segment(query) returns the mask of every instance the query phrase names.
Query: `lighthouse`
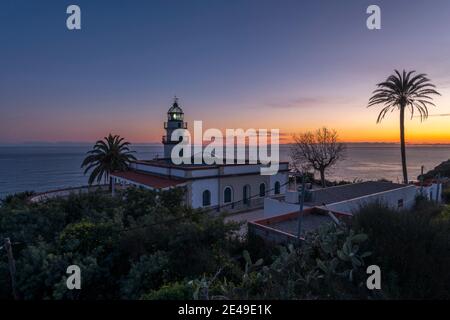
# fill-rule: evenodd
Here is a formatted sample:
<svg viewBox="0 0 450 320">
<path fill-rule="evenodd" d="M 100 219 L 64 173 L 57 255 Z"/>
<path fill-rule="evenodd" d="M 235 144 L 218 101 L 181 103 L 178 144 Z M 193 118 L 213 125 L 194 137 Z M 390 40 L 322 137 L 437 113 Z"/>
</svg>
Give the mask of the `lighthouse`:
<svg viewBox="0 0 450 320">
<path fill-rule="evenodd" d="M 129 168 L 121 171 L 115 171 L 110 174 L 113 185 L 119 182 L 123 187 L 132 186 L 158 191 L 163 190 L 169 190 L 175 188 L 183 188 L 185 192 L 183 204 L 193 208 L 206 208 L 211 211 L 219 211 L 236 212 L 252 208 L 259 209 L 264 202 L 264 196 L 278 196 L 285 193 L 288 182 L 289 162 L 279 162 L 279 168 L 278 173 L 271 175 L 261 175 L 261 168 L 267 166 L 261 163 L 255 164 L 246 163 L 208 164 L 204 162 L 199 164 L 184 162 L 172 161 L 172 152 L 178 150 L 177 145 L 181 142 L 191 147 L 191 138 L 187 128 L 187 124 L 184 120 L 184 113 L 176 96 L 167 114 L 167 120 L 164 124 L 165 134 L 162 138 L 164 149 L 164 158 L 158 157 L 151 160 L 141 160 L 131 161 Z M 184 159 L 182 152 L 189 149 L 179 148 L 179 157 Z M 182 129 L 178 134 L 174 134 L 177 129 Z M 172 135 L 176 137 L 173 142 Z M 193 160 L 189 159 L 187 154 L 186 159 Z"/>
<path fill-rule="evenodd" d="M 164 127 L 166 131 L 166 135 L 162 137 L 162 142 L 164 146 L 164 158 L 169 159 L 171 158 L 171 154 L 173 147 L 180 141 L 176 140 L 175 141 L 171 139 L 173 131 L 177 129 L 187 129 L 187 124 L 184 120 L 184 114 L 181 108 L 178 103 L 178 99 L 176 96 L 172 105 L 167 113 L 167 117 L 168 121 L 164 123 Z"/>
</svg>

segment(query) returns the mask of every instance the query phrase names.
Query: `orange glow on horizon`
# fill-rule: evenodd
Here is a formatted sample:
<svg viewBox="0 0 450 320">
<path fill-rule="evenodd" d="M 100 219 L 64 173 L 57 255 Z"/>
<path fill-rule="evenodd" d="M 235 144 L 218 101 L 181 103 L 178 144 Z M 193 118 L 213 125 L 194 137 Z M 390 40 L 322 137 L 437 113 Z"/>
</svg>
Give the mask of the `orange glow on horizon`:
<svg viewBox="0 0 450 320">
<path fill-rule="evenodd" d="M 280 144 L 291 143 L 293 134 L 308 131 L 312 131 L 323 126 L 337 130 L 340 141 L 351 143 L 400 143 L 399 125 L 397 123 L 397 118 L 393 117 L 377 125 L 373 120 L 368 122 L 366 116 L 366 119 L 359 121 L 344 122 L 337 119 L 333 122 L 327 121 L 320 125 L 310 123 L 302 128 L 295 127 L 291 125 L 284 127 L 275 123 L 271 126 L 269 121 L 253 126 L 256 130 L 260 128 L 278 128 L 280 131 Z M 419 119 L 406 120 L 406 142 L 410 144 L 450 144 L 450 117 L 431 117 L 427 120 L 421 123 Z M 155 124 L 149 127 L 147 123 L 137 123 L 131 127 L 133 128 L 117 126 L 113 130 L 109 130 L 98 128 L 93 132 L 86 133 L 82 138 L 77 134 L 81 139 L 74 139 L 68 135 L 67 137 L 60 135 L 58 139 L 48 139 L 55 141 L 79 141 L 88 142 L 95 141 L 110 132 L 121 135 L 126 139 L 134 143 L 161 143 L 161 138 L 164 133 L 164 129 L 162 125 Z M 226 128 L 242 128 L 245 130 L 251 127 L 239 123 L 235 126 L 217 127 L 225 135 Z M 203 132 L 210 128 L 214 128 L 216 123 L 211 123 L 205 121 L 203 127 Z M 188 121 L 188 128 L 193 138 L 192 125 L 192 121 Z"/>
<path fill-rule="evenodd" d="M 280 143 L 291 143 L 293 134 L 313 130 L 325 126 L 338 132 L 340 140 L 344 142 L 399 143 L 399 132 L 398 113 L 389 114 L 381 124 L 375 123 L 380 108 L 366 108 L 364 104 L 365 99 L 352 104 L 334 105 L 325 104 L 312 108 L 286 108 L 282 109 L 242 107 L 238 115 L 231 113 L 226 113 L 218 117 L 216 113 L 210 110 L 193 111 L 186 107 L 185 115 L 189 130 L 192 130 L 193 120 L 203 120 L 203 132 L 210 128 L 218 128 L 224 135 L 227 128 L 258 129 L 280 129 Z M 4 140 L 0 142 L 22 143 L 35 141 L 52 142 L 84 142 L 92 143 L 110 133 L 118 134 L 133 143 L 161 143 L 161 137 L 165 134 L 163 124 L 167 115 L 163 112 L 148 111 L 143 113 L 135 112 L 113 114 L 106 118 L 101 114 L 95 115 L 83 113 L 76 114 L 76 118 L 71 114 L 54 114 L 50 117 L 42 117 L 36 112 L 29 112 L 21 121 L 7 122 L 1 136 Z M 450 144 L 450 116 L 433 116 L 422 122 L 417 118 L 405 119 L 406 135 L 406 142 L 412 144 Z M 430 114 L 444 114 L 449 113 L 446 101 L 440 101 L 440 108 L 430 110 Z M 227 106 L 218 106 L 222 110 L 227 110 Z"/>
</svg>

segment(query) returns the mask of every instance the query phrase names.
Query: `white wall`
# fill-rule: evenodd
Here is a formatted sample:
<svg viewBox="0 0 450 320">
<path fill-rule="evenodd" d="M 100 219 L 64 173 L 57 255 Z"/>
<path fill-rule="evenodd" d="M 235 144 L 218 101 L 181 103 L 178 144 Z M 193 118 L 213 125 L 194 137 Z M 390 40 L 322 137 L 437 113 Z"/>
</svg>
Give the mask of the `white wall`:
<svg viewBox="0 0 450 320">
<path fill-rule="evenodd" d="M 289 203 L 271 198 L 265 198 L 264 201 L 264 218 L 268 218 L 281 215 L 298 211 L 300 210 L 299 204 L 295 204 Z M 309 207 L 305 206 L 304 209 L 308 208 Z"/>
<path fill-rule="evenodd" d="M 84 194 L 95 191 L 100 190 L 106 191 L 109 189 L 109 185 L 95 185 L 91 186 L 87 186 L 62 189 L 54 190 L 36 194 L 28 199 L 30 202 L 35 203 L 51 199 L 62 197 L 67 197 L 73 194 Z"/>
<path fill-rule="evenodd" d="M 285 200 L 286 202 L 294 204 L 299 203 L 300 193 L 301 192 L 295 191 L 286 191 L 285 196 Z"/>
<path fill-rule="evenodd" d="M 168 176 L 169 175 L 181 178 L 185 178 L 186 176 L 186 171 L 184 170 L 174 168 L 155 166 L 138 163 L 133 166 L 133 167 L 138 170 L 145 172 Z"/>
<path fill-rule="evenodd" d="M 132 185 L 137 187 L 141 187 L 145 189 L 149 189 L 153 190 L 153 188 L 152 187 L 129 180 L 119 177 L 111 176 L 114 178 L 113 181 L 113 187 L 118 184 L 119 185 Z"/>
<path fill-rule="evenodd" d="M 173 169 L 173 167 L 170 171 L 170 173 L 173 177 L 174 176 L 182 178 L 185 178 L 186 176 L 186 171 L 178 169 Z"/>
<path fill-rule="evenodd" d="M 379 193 L 350 200 L 327 205 L 327 208 L 334 211 L 346 213 L 354 213 L 358 211 L 360 207 L 378 201 L 385 203 L 390 207 L 394 209 L 398 209 L 398 201 L 403 198 L 403 209 L 409 209 L 414 205 L 417 192 L 417 188 L 414 186 L 408 186 L 403 188 Z M 264 216 L 266 218 L 280 215 L 297 211 L 299 210 L 299 204 L 289 203 L 284 200 L 278 200 L 271 198 L 266 198 L 264 202 Z M 308 205 L 303 208 L 308 208 Z"/>
<path fill-rule="evenodd" d="M 191 170 L 191 173 L 192 177 L 202 177 L 213 176 L 217 176 L 219 172 L 219 170 L 215 168 L 211 168 L 213 169 L 207 169 Z"/>
<path fill-rule="evenodd" d="M 438 185 L 439 184 L 432 184 L 431 186 L 423 187 L 423 195 L 429 199 L 431 201 L 436 201 L 437 198 L 439 203 L 442 201 L 442 185 L 441 183 L 438 188 Z M 420 194 L 421 190 L 421 188 L 417 186 L 418 194 Z"/>
<path fill-rule="evenodd" d="M 135 166 L 137 170 L 141 170 L 139 171 L 154 173 L 162 175 L 168 175 L 169 173 L 169 171 L 167 167 L 161 167 L 148 165 L 142 164 L 137 163 Z"/>
<path fill-rule="evenodd" d="M 398 201 L 403 198 L 403 209 L 410 209 L 414 205 L 417 192 L 416 187 L 411 185 L 400 189 L 392 190 L 358 198 L 341 202 L 336 203 L 327 205 L 327 208 L 339 212 L 350 213 L 354 213 L 358 211 L 362 206 L 379 201 L 386 204 L 391 208 L 398 209 Z"/>
<path fill-rule="evenodd" d="M 226 174 L 234 174 L 253 173 L 260 173 L 260 171 L 261 165 L 257 164 L 248 164 L 246 165 L 232 165 L 223 167 L 223 173 Z"/>
<path fill-rule="evenodd" d="M 211 206 L 215 206 L 218 205 L 218 193 L 219 183 L 218 179 L 214 178 L 212 179 L 207 179 L 193 180 L 191 184 L 192 191 L 191 206 L 194 208 L 198 208 L 202 207 L 203 201 L 203 191 L 208 190 L 211 192 Z"/>
<path fill-rule="evenodd" d="M 288 175 L 288 173 L 286 172 L 280 172 L 278 173 L 270 176 L 270 186 L 267 188 L 272 191 L 270 191 L 270 195 L 274 195 L 274 190 L 275 183 L 276 181 L 280 182 L 281 187 L 280 190 L 280 194 L 285 194 L 287 189 Z"/>
</svg>

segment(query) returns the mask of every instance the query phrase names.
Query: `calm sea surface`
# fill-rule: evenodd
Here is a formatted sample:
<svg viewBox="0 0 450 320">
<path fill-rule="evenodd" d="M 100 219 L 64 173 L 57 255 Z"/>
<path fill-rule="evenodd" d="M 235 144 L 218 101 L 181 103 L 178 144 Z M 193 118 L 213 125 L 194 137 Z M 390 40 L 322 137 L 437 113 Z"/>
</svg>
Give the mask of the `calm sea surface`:
<svg viewBox="0 0 450 320">
<path fill-rule="evenodd" d="M 54 189 L 86 185 L 87 177 L 83 175 L 83 170 L 79 167 L 90 146 L 61 146 L 0 146 L 0 199 L 8 194 L 29 190 L 37 192 Z M 367 180 L 385 178 L 396 182 L 401 180 L 400 150 L 398 145 L 390 144 L 348 144 L 346 158 L 335 167 L 328 175 L 327 179 L 348 180 L 360 179 Z M 421 165 L 425 165 L 425 170 L 433 169 L 437 164 L 450 158 L 450 145 L 414 145 L 407 148 L 409 174 L 411 179 L 415 179 L 420 172 Z M 148 145 L 133 146 L 138 159 L 152 159 L 157 155 L 162 156 L 162 146 Z M 289 161 L 289 146 L 280 146 L 280 158 L 285 161 Z"/>
</svg>

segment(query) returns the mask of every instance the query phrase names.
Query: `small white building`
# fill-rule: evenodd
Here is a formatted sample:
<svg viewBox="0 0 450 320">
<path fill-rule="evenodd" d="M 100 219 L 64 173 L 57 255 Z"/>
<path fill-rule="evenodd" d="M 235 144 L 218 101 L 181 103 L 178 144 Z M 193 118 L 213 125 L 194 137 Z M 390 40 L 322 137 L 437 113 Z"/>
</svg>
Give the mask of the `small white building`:
<svg viewBox="0 0 450 320">
<path fill-rule="evenodd" d="M 441 199 L 440 192 L 441 189 L 438 184 L 430 184 L 422 187 L 414 184 L 400 184 L 388 182 L 372 181 L 344 185 L 308 191 L 304 204 L 305 209 L 316 207 L 346 214 L 352 214 L 356 212 L 363 206 L 371 203 L 378 202 L 385 204 L 391 208 L 396 209 L 410 209 L 414 204 L 417 196 L 421 194 L 431 200 Z M 264 216 L 267 218 L 294 212 L 299 210 L 300 191 L 292 190 L 294 191 L 287 191 L 285 195 L 277 197 L 273 197 L 265 199 L 264 208 Z"/>
<path fill-rule="evenodd" d="M 442 192 L 443 186 L 441 182 L 435 180 L 431 180 L 421 183 L 420 182 L 415 184 L 417 186 L 418 190 L 418 194 L 421 195 L 431 201 L 439 202 L 439 204 L 442 200 Z"/>
<path fill-rule="evenodd" d="M 113 184 L 132 185 L 155 190 L 165 190 L 177 187 L 183 187 L 186 191 L 185 203 L 195 208 L 212 208 L 221 211 L 236 211 L 261 207 L 262 209 L 266 197 L 284 194 L 287 188 L 289 167 L 287 162 L 280 162 L 278 174 L 272 175 L 260 175 L 262 164 L 215 164 L 211 165 L 205 164 L 185 164 L 177 165 L 173 164 L 170 157 L 172 149 L 179 141 L 171 141 L 172 132 L 178 128 L 187 129 L 187 124 L 184 120 L 184 114 L 176 99 L 168 112 L 168 120 L 164 125 L 166 132 L 162 139 L 164 146 L 164 158 L 149 160 L 142 160 L 131 163 L 130 170 L 111 174 Z"/>
</svg>

